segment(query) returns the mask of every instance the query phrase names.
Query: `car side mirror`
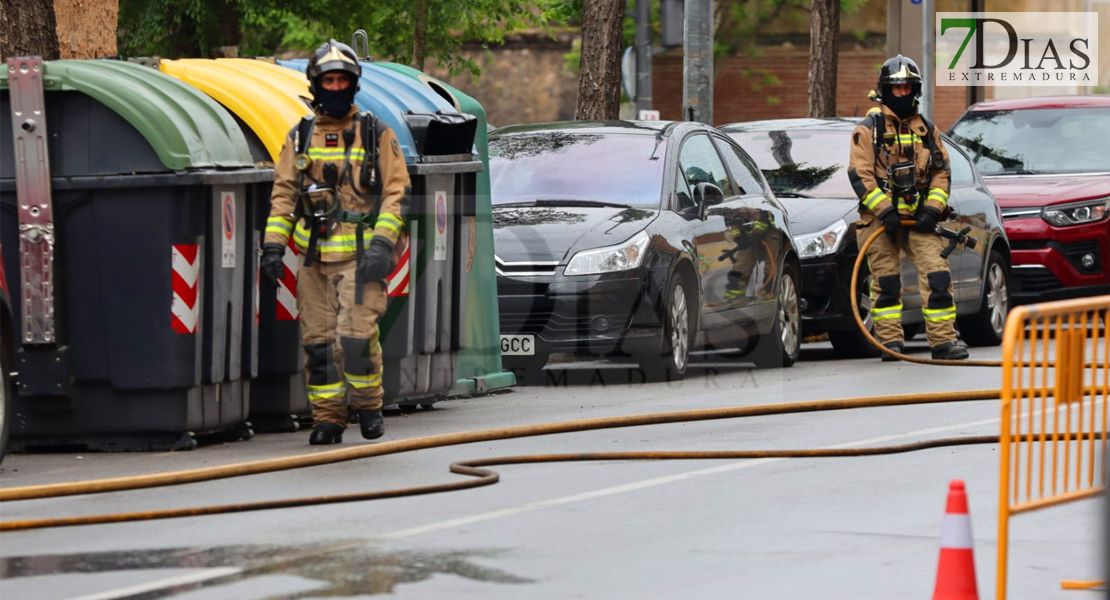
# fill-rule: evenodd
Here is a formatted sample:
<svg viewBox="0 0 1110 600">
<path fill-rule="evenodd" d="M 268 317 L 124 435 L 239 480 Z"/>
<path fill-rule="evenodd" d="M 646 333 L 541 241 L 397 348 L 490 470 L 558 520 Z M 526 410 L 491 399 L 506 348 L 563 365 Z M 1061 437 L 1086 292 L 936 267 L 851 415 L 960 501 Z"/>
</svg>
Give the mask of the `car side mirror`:
<svg viewBox="0 0 1110 600">
<path fill-rule="evenodd" d="M 698 215 L 701 220 L 706 220 L 709 207 L 722 203 L 724 199 L 724 193 L 716 184 L 706 182 L 696 184 L 694 191 L 694 199 L 698 208 Z"/>
</svg>

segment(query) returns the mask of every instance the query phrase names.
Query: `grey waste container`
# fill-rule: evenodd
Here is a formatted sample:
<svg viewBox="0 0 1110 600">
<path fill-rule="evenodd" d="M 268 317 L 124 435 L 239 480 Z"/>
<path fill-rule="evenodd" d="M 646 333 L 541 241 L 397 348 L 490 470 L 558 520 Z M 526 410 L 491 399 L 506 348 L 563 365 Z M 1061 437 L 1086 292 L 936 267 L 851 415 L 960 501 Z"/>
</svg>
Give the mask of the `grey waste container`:
<svg viewBox="0 0 1110 600">
<path fill-rule="evenodd" d="M 459 351 L 465 347 L 467 282 L 467 263 L 471 241 L 470 220 L 475 208 L 476 174 L 482 170 L 482 163 L 472 152 L 477 121 L 469 115 L 436 112 L 431 114 L 405 114 L 405 120 L 414 140 L 418 156 L 409 166 L 412 188 L 406 219 L 409 238 L 409 295 L 392 297 L 383 324 L 383 375 L 387 404 L 411 405 L 432 403 L 447 394 L 456 384 Z"/>
<path fill-rule="evenodd" d="M 52 446 L 107 450 L 150 450 L 192 448 L 195 435 L 213 434 L 230 439 L 249 438 L 250 378 L 257 360 L 253 286 L 248 286 L 258 231 L 248 217 L 248 205 L 272 179 L 272 170 L 255 168 L 240 129 L 222 107 L 193 88 L 149 68 L 115 61 L 46 61 L 38 101 L 45 103 L 45 114 L 28 133 L 21 107 L 34 100 L 34 84 L 20 71 L 0 75 L 0 223 L 5 266 L 13 290 L 44 289 L 49 306 L 14 304 L 17 338 L 13 446 L 16 450 Z M 21 238 L 21 225 L 32 219 L 17 188 L 36 183 L 45 188 L 44 206 L 51 216 L 52 248 Z M 36 181 L 15 161 L 37 142 L 48 147 L 46 177 Z M 42 268 L 22 269 L 25 257 L 47 249 L 51 287 L 34 286 Z"/>
</svg>

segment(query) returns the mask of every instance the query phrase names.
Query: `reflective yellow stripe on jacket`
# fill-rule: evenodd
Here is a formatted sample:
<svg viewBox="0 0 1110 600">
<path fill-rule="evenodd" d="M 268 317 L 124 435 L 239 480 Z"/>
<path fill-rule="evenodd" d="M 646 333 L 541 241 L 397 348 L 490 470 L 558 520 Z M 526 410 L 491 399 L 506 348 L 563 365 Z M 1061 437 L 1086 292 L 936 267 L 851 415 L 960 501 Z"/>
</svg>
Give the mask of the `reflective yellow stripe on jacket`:
<svg viewBox="0 0 1110 600">
<path fill-rule="evenodd" d="M 930 189 L 927 197 L 927 201 L 937 201 L 942 207 L 946 207 L 948 203 L 949 194 L 943 190 L 938 188 Z"/>
<path fill-rule="evenodd" d="M 884 200 L 888 199 L 888 197 L 882 189 L 876 188 L 863 197 L 863 205 L 869 210 L 873 210 Z"/>
<path fill-rule="evenodd" d="M 404 221 L 391 213 L 381 213 L 378 218 L 375 224 L 375 228 L 380 227 L 384 227 L 390 230 L 395 234 L 400 235 L 400 229 L 404 227 Z"/>
<path fill-rule="evenodd" d="M 341 148 L 329 148 L 311 147 L 306 150 L 308 155 L 312 160 L 333 161 L 340 161 L 344 159 L 346 150 Z M 350 160 L 365 160 L 366 156 L 365 150 L 361 148 L 352 148 L 350 151 Z"/>
<path fill-rule="evenodd" d="M 282 217 L 272 216 L 268 218 L 265 233 L 278 233 L 287 239 L 294 228 L 292 219 Z"/>
<path fill-rule="evenodd" d="M 355 252 L 357 240 L 356 235 L 350 234 L 348 235 L 332 235 L 326 239 L 318 238 L 316 245 L 317 250 L 322 253 Z M 299 222 L 294 230 L 294 241 L 301 250 L 307 250 L 311 233 Z M 366 231 L 364 235 L 363 247 L 367 249 L 373 236 L 372 232 Z"/>
</svg>

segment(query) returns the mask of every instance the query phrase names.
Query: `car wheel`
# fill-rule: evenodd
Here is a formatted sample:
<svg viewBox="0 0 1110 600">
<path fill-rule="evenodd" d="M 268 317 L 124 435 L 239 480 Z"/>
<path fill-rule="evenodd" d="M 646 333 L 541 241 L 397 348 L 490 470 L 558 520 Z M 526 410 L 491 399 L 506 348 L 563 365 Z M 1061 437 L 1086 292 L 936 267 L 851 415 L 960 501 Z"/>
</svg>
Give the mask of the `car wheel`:
<svg viewBox="0 0 1110 600">
<path fill-rule="evenodd" d="M 870 358 L 877 357 L 880 353 L 860 330 L 853 319 L 847 325 L 849 329 L 830 330 L 828 334 L 832 345 L 839 355 L 849 358 Z M 861 283 L 858 293 L 857 308 L 868 331 L 874 333 L 874 321 L 871 313 L 872 301 L 870 293 L 872 278 L 868 272 Z"/>
<path fill-rule="evenodd" d="M 536 386 L 544 384 L 544 367 L 548 361 L 549 355 L 545 353 L 539 353 L 533 356 L 524 356 L 502 357 L 503 366 L 505 370 L 512 371 L 516 377 L 518 385 Z"/>
<path fill-rule="evenodd" d="M 661 344 L 655 351 L 639 357 L 638 361 L 647 378 L 651 380 L 677 380 L 684 377 L 688 369 L 689 355 L 693 340 L 692 314 L 685 281 L 680 274 L 676 273 L 671 276 L 665 299 Z"/>
<path fill-rule="evenodd" d="M 7 454 L 7 445 L 10 427 L 11 413 L 11 405 L 10 390 L 8 349 L 6 340 L 1 340 L 0 345 L 0 463 Z"/>
<path fill-rule="evenodd" d="M 992 250 L 990 254 L 979 311 L 971 316 L 957 318 L 957 323 L 960 333 L 967 344 L 974 347 L 989 346 L 998 346 L 1002 341 L 1010 304 L 1009 285 L 1009 272 L 1006 262 L 998 252 Z"/>
<path fill-rule="evenodd" d="M 750 358 L 758 368 L 773 368 L 790 367 L 796 362 L 800 353 L 801 335 L 800 306 L 797 290 L 796 274 L 791 270 L 787 269 L 780 281 L 780 288 L 778 296 L 778 311 L 773 325 L 769 333 L 758 338 Z"/>
</svg>

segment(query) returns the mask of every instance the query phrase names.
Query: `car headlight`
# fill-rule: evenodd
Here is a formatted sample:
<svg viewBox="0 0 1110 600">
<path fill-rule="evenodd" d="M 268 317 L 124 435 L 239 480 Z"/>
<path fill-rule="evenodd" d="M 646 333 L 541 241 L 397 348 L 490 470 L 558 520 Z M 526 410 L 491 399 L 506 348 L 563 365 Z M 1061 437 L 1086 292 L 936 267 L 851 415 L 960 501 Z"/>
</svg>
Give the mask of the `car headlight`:
<svg viewBox="0 0 1110 600">
<path fill-rule="evenodd" d="M 800 258 L 813 258 L 832 254 L 838 249 L 848 229 L 848 225 L 843 219 L 839 219 L 821 232 L 810 234 L 794 236 L 795 245 L 799 252 Z"/>
<path fill-rule="evenodd" d="M 565 269 L 564 274 L 569 276 L 574 275 L 585 275 L 617 272 L 637 268 L 641 263 L 650 239 L 645 231 L 641 231 L 628 240 L 617 245 L 594 249 L 581 251 L 574 255 Z"/>
<path fill-rule="evenodd" d="M 1093 201 L 1087 201 L 1055 206 L 1045 207 L 1041 215 L 1043 219 L 1054 226 L 1063 227 L 1091 223 L 1106 219 L 1110 211 L 1110 198 Z"/>
</svg>

